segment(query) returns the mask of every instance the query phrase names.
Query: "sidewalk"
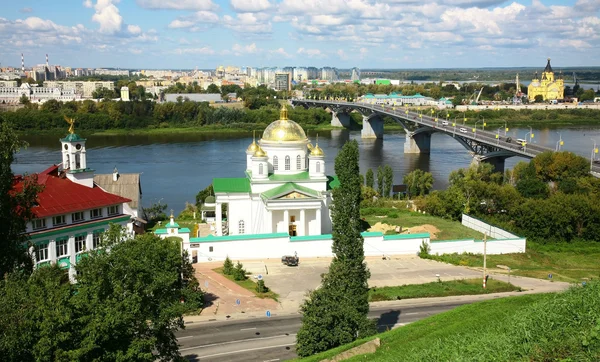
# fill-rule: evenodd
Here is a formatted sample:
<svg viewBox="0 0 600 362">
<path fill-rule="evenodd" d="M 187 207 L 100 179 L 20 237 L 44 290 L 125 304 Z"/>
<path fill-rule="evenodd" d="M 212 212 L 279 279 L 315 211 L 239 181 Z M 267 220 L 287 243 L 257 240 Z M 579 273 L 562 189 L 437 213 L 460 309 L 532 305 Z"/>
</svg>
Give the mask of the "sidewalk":
<svg viewBox="0 0 600 362">
<path fill-rule="evenodd" d="M 200 316 L 193 316 L 185 317 L 186 322 L 197 320 L 210 320 L 218 317 L 223 318 L 229 315 L 241 313 L 242 314 L 260 313 L 265 314 L 267 310 L 274 311 L 278 309 L 280 305 L 275 301 L 271 299 L 261 299 L 257 297 L 251 292 L 212 270 L 214 268 L 222 266 L 222 263 L 200 263 L 194 265 L 196 275 L 201 287 L 205 292 L 205 307 Z M 236 304 L 239 299 L 240 305 Z"/>
</svg>

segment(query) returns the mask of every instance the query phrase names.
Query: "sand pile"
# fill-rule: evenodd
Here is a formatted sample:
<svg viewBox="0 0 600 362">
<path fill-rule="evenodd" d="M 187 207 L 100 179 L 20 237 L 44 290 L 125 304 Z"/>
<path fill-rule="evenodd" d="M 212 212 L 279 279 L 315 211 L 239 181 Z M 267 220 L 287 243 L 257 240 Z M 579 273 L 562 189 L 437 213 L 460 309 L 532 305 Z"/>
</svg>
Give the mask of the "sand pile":
<svg viewBox="0 0 600 362">
<path fill-rule="evenodd" d="M 437 234 L 441 231 L 436 227 L 429 224 L 423 224 L 425 225 L 420 225 L 408 228 L 403 228 L 401 233 L 407 233 L 409 230 L 411 234 L 420 233 L 429 233 L 431 240 L 437 239 Z M 386 224 L 387 223 L 378 222 L 367 230 L 370 232 L 380 232 L 385 233 L 389 231 L 397 231 L 398 226 Z"/>
</svg>

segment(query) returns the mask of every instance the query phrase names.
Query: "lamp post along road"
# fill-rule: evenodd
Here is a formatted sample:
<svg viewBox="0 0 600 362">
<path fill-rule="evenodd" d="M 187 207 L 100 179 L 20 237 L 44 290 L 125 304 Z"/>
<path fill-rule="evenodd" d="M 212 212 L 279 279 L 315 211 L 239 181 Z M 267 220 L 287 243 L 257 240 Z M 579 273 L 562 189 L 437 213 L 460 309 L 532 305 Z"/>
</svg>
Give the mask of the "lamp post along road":
<svg viewBox="0 0 600 362">
<path fill-rule="evenodd" d="M 594 143 L 593 149 L 592 149 L 590 161 L 590 171 L 594 170 L 593 169 L 593 163 L 595 158 L 595 154 L 599 152 L 598 151 L 596 140 L 592 139 L 591 139 Z"/>
</svg>

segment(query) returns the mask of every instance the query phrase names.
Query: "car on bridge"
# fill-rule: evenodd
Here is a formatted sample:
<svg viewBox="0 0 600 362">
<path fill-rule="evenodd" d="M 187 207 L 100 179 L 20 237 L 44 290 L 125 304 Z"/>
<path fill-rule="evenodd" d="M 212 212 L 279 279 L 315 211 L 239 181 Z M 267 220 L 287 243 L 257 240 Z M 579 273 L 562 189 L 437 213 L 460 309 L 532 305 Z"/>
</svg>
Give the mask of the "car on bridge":
<svg viewBox="0 0 600 362">
<path fill-rule="evenodd" d="M 462 133 L 467 133 L 468 132 L 466 128 L 461 128 L 458 130 Z"/>
<path fill-rule="evenodd" d="M 517 143 L 523 146 L 527 145 L 527 141 L 524 139 L 517 139 Z"/>
<path fill-rule="evenodd" d="M 442 121 L 442 126 L 448 126 L 449 122 L 448 124 L 448 121 Z"/>
</svg>

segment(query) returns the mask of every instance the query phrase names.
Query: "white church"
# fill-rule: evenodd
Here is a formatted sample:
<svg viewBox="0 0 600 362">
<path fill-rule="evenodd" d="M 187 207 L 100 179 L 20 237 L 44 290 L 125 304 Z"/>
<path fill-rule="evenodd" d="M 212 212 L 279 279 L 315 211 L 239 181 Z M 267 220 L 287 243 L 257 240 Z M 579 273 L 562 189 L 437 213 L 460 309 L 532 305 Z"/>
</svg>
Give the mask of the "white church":
<svg viewBox="0 0 600 362">
<path fill-rule="evenodd" d="M 264 131 L 261 139 L 257 142 L 253 141 L 246 150 L 246 176 L 239 178 L 213 178 L 213 185 L 215 196 L 216 235 L 266 234 L 271 233 L 287 233 L 291 236 L 302 236 L 327 234 L 331 232 L 331 218 L 329 208 L 331 201 L 331 188 L 338 184 L 336 177 L 327 176 L 323 151 L 316 143 L 313 147 L 301 126 L 289 119 L 287 109 L 283 107 L 280 113 L 280 119 L 270 124 Z M 226 222 L 222 221 L 222 207 L 227 203 L 227 215 Z"/>
<path fill-rule="evenodd" d="M 280 119 L 270 124 L 264 131 L 259 141 L 254 140 L 247 148 L 245 177 L 235 178 L 213 178 L 214 196 L 208 196 L 202 215 L 211 214 L 205 220 L 213 226 L 213 235 L 198 237 L 188 229 L 179 226 L 172 215 L 168 224 L 162 229 L 155 230 L 155 234 L 164 238 L 178 237 L 192 262 L 223 261 L 228 255 L 232 260 L 265 259 L 278 259 L 285 255 L 296 255 L 301 257 L 332 257 L 332 224 L 330 210 L 333 189 L 341 186 L 336 176 L 327 176 L 323 150 L 318 145 L 318 141 L 312 146 L 301 126 L 289 119 L 285 105 L 280 111 Z M 374 256 L 407 254 L 416 255 L 422 243 L 430 243 L 432 252 L 480 252 L 483 244 L 472 239 L 468 240 L 443 242 L 431 241 L 429 233 L 385 235 L 380 232 L 362 232 L 365 256 Z M 488 254 L 524 251 L 524 239 L 515 236 L 515 240 L 505 240 L 501 243 L 488 242 Z"/>
</svg>

